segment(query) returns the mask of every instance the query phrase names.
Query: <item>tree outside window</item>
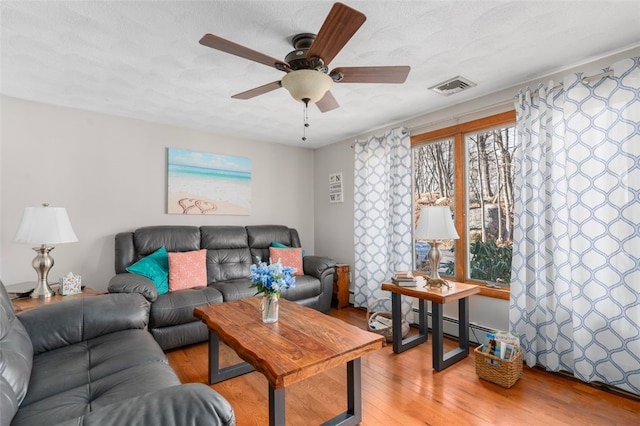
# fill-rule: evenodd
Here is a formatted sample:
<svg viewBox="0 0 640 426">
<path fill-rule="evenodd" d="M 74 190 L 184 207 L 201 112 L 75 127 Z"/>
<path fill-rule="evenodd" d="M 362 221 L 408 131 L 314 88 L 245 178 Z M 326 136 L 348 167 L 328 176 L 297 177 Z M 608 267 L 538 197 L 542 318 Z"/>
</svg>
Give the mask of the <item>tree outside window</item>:
<svg viewBox="0 0 640 426">
<path fill-rule="evenodd" d="M 448 275 L 459 281 L 479 281 L 489 287 L 506 287 L 510 284 L 514 201 L 513 196 L 515 137 L 514 116 L 511 112 L 413 137 L 414 211 L 416 223 L 419 219 L 420 209 L 425 206 L 445 205 L 451 208 L 458 232 L 461 236 L 460 240 L 443 241 L 441 246 L 442 258 L 438 269 L 441 275 Z M 431 267 L 427 256 L 429 241 L 416 241 L 415 270 L 429 274 Z"/>
<path fill-rule="evenodd" d="M 421 207 L 432 206 L 449 206 L 453 210 L 455 206 L 455 176 L 454 143 L 453 139 L 447 139 L 418 146 L 413 148 L 414 192 L 414 205 L 415 223 L 419 223 Z M 449 269 L 453 270 L 455 264 L 454 249 L 454 240 L 445 240 L 440 244 L 441 260 L 438 270 L 440 274 L 452 275 Z M 427 256 L 430 246 L 430 242 L 426 240 L 417 240 L 415 248 L 415 270 L 429 274 L 432 266 Z"/>
</svg>

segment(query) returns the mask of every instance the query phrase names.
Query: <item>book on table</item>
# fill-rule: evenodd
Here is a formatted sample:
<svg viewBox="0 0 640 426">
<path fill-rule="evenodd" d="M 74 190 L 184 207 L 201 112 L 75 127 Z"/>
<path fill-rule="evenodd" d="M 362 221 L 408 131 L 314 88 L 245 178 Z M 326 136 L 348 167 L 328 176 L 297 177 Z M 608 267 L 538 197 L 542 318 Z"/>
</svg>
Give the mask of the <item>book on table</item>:
<svg viewBox="0 0 640 426">
<path fill-rule="evenodd" d="M 412 276 L 410 272 L 398 271 L 391 279 L 392 283 L 401 286 L 412 287 L 417 285 L 416 277 Z"/>
</svg>

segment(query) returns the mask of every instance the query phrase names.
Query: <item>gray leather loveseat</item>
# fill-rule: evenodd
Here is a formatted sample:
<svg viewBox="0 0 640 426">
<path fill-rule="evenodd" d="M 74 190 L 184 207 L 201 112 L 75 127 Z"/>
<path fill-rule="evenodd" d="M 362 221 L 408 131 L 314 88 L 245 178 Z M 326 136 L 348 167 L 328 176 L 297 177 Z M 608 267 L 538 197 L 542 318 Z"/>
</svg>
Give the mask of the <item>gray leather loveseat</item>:
<svg viewBox="0 0 640 426">
<path fill-rule="evenodd" d="M 154 226 L 139 228 L 133 232 L 118 233 L 115 238 L 115 275 L 111 280 L 108 287 L 110 293 L 134 292 L 141 293 L 151 304 L 149 331 L 164 350 L 208 340 L 208 331 L 205 325 L 193 316 L 193 309 L 199 306 L 255 296 L 255 288 L 250 288 L 250 266 L 260 258 L 266 262 L 269 258 L 269 248 L 276 243 L 296 248 L 301 247 L 299 236 L 295 229 L 277 225 L 262 225 L 258 226 Z M 169 252 L 186 252 L 206 249 L 206 274 L 207 286 L 179 290 L 159 295 L 155 285 L 146 277 L 127 272 L 127 268 L 144 257 L 153 253 L 163 246 Z M 296 277 L 296 286 L 283 292 L 282 297 L 324 312 L 330 310 L 336 261 L 325 257 L 307 255 L 303 257 L 303 274 Z"/>
<path fill-rule="evenodd" d="M 0 426 L 93 425 L 99 426 L 122 425 L 171 425 L 178 426 L 201 425 L 235 425 L 235 415 L 229 403 L 219 394 L 203 384 L 181 384 L 160 347 L 146 330 L 148 318 L 148 302 L 139 295 L 105 295 L 65 301 L 36 308 L 20 313 L 16 316 L 4 286 L 0 283 Z"/>
</svg>

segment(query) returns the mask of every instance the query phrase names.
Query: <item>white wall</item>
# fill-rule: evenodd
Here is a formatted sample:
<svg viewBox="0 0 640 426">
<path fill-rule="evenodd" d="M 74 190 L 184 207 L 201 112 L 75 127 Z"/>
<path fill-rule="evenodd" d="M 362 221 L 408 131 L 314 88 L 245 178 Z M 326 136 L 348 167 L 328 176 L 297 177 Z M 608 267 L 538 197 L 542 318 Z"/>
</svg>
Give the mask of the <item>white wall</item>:
<svg viewBox="0 0 640 426">
<path fill-rule="evenodd" d="M 393 127 L 407 127 L 411 134 L 418 134 L 495 114 L 513 109 L 514 97 L 520 88 L 526 86 L 534 88 L 540 83 L 547 83 L 551 78 L 558 82 L 567 74 L 573 72 L 583 72 L 587 75 L 597 74 L 617 61 L 630 57 L 640 55 L 640 46 L 635 48 L 613 53 L 604 57 L 587 59 L 583 63 L 559 68 L 557 72 L 508 89 L 445 109 L 429 113 L 419 117 L 382 128 L 316 150 L 315 159 L 315 209 L 316 217 L 315 226 L 317 251 L 331 253 L 339 261 L 350 264 L 352 269 L 355 261 L 353 246 L 353 174 L 354 152 L 350 145 L 357 139 L 363 140 L 373 134 L 380 136 Z M 470 313 L 471 321 L 491 328 L 508 329 L 508 301 L 474 295 L 470 302 Z M 343 171 L 344 204 L 330 204 L 328 200 L 328 174 L 337 171 Z M 457 318 L 457 304 L 450 304 L 445 307 L 445 315 Z"/>
<path fill-rule="evenodd" d="M 310 253 L 314 252 L 313 150 L 276 144 L 268 144 L 74 109 L 3 97 L 0 101 L 1 112 L 0 149 L 0 253 L 0 277 L 5 284 L 36 280 L 36 273 L 30 264 L 36 253 L 28 246 L 11 242 L 25 208 L 47 202 L 54 206 L 66 207 L 79 242 L 58 245 L 52 253 L 55 263 L 49 278 L 53 281 L 70 271 L 83 275 L 83 284 L 104 290 L 114 272 L 114 237 L 116 233 L 150 225 L 224 225 L 283 224 L 297 229 L 304 248 Z M 187 216 L 166 214 L 166 153 L 168 146 L 228 155 L 248 157 L 252 160 L 252 213 L 248 216 L 225 216 L 221 215 Z"/>
</svg>

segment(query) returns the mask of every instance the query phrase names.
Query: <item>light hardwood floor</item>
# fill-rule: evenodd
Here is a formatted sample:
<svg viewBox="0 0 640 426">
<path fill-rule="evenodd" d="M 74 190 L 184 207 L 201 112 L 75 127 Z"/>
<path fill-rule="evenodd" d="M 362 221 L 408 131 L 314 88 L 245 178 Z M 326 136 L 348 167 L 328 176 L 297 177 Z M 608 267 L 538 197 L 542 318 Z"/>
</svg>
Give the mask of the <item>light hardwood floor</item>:
<svg viewBox="0 0 640 426">
<path fill-rule="evenodd" d="M 573 379 L 545 372 L 541 369 L 524 367 L 524 376 L 510 390 L 480 379 L 476 376 L 473 352 L 464 360 L 440 372 L 432 370 L 431 342 L 431 341 L 400 354 L 394 354 L 390 344 L 379 350 L 364 356 L 362 360 L 362 385 L 363 425 L 582 425 L 640 425 L 640 400 L 598 389 Z M 346 409 L 346 368 L 338 367 L 288 387 L 286 391 L 286 413 L 288 425 L 317 425 Z M 268 424 L 268 383 L 260 373 L 254 372 L 211 386 L 228 400 L 235 409 L 238 426 Z M 208 345 L 204 343 L 167 352 L 169 360 L 183 382 L 207 383 Z M 354 325 L 365 328 L 365 311 L 351 307 L 343 310 L 332 309 L 330 314 Z M 231 350 L 221 350 L 223 362 L 231 363 L 239 360 Z M 452 347 L 456 346 L 454 341 L 446 341 Z"/>
</svg>

